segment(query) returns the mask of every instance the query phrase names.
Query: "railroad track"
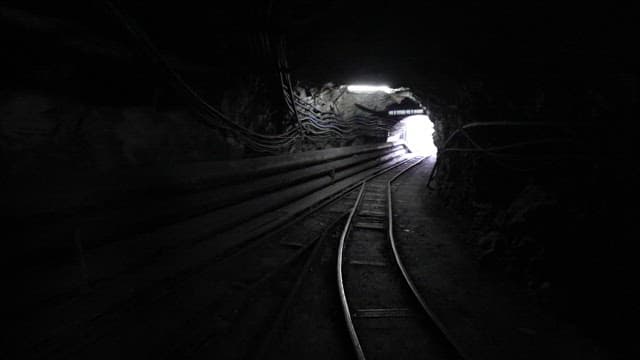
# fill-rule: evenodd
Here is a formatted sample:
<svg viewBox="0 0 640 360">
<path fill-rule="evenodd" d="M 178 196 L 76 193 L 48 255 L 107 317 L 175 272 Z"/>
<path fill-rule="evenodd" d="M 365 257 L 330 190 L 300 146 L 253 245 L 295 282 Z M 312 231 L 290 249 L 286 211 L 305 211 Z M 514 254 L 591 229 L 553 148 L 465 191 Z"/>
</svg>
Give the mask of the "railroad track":
<svg viewBox="0 0 640 360">
<path fill-rule="evenodd" d="M 417 291 L 398 255 L 393 236 L 393 211 L 391 197 L 391 183 L 406 171 L 421 162 L 423 158 L 414 158 L 391 171 L 362 184 L 341 236 L 337 259 L 337 274 L 338 290 L 349 335 L 358 359 L 420 358 L 443 359 L 466 358 L 453 341 L 442 324 L 429 309 Z"/>
<path fill-rule="evenodd" d="M 323 246 L 326 239 L 324 237 L 315 243 L 314 249 L 311 256 L 307 259 L 307 263 L 296 280 L 296 284 L 290 291 L 286 299 L 283 303 L 277 315 L 269 325 L 267 330 L 259 341 L 255 351 L 248 358 L 263 359 L 272 357 L 279 358 L 281 354 L 274 354 L 273 343 L 277 341 L 277 334 L 283 326 L 284 320 L 300 290 L 301 287 L 306 285 L 307 281 L 308 269 Z M 360 182 L 345 190 L 344 194 L 332 201 L 332 204 L 327 206 L 329 208 L 336 206 L 343 210 L 341 217 L 345 219 L 356 202 L 360 186 L 368 181 L 384 177 L 385 179 L 399 173 L 399 169 L 404 169 L 412 160 L 408 157 L 393 166 L 384 169 L 367 178 L 365 181 Z M 337 224 L 335 220 L 331 225 L 325 227 L 325 232 L 324 236 L 331 235 Z M 313 215 L 315 217 L 322 216 L 323 211 L 322 209 Z M 317 292 L 316 284 L 312 284 L 316 290 L 313 292 Z"/>
<path fill-rule="evenodd" d="M 230 326 L 221 331 L 211 332 L 208 318 L 224 316 L 219 307 L 210 306 L 203 312 L 198 313 L 185 329 L 175 332 L 183 338 L 188 339 L 188 343 L 173 349 L 171 358 L 201 358 L 213 356 L 225 358 L 263 358 L 274 335 L 272 331 L 278 326 L 303 282 L 310 266 L 337 224 L 346 218 L 356 201 L 358 193 L 358 183 L 310 209 L 286 227 L 258 241 L 257 245 L 244 248 L 232 257 L 243 257 L 244 268 L 234 270 L 230 269 L 210 271 L 217 274 L 228 274 L 230 279 L 241 273 L 243 278 L 249 273 L 255 274 L 257 280 L 252 283 L 247 292 L 250 296 L 225 302 L 229 304 L 242 304 L 241 309 L 235 309 L 229 320 Z M 384 168 L 368 177 L 366 180 L 376 179 L 387 174 L 397 174 L 399 169 L 412 160 L 407 158 L 392 166 Z M 265 273 L 265 266 L 256 265 L 264 262 L 278 262 L 269 272 Z M 297 249 L 294 254 L 284 257 L 287 248 Z M 258 342 L 257 348 L 253 349 L 245 344 Z M 261 250 L 256 252 L 253 248 L 269 248 L 268 252 Z M 224 348 L 230 349 L 233 353 L 224 353 Z M 230 336 L 221 336 L 222 333 Z"/>
</svg>

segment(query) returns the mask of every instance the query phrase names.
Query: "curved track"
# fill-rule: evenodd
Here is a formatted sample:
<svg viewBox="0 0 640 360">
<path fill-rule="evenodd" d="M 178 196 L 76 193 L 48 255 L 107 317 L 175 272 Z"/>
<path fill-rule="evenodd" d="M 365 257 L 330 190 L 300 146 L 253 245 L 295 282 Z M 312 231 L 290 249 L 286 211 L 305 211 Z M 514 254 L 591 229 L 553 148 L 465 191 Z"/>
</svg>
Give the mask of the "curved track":
<svg viewBox="0 0 640 360">
<path fill-rule="evenodd" d="M 391 183 L 407 170 L 420 163 L 424 158 L 414 158 L 395 169 L 362 185 L 355 204 L 351 210 L 340 240 L 337 265 L 338 288 L 346 323 L 357 358 L 362 359 L 413 358 L 450 359 L 462 357 L 456 346 L 451 342 L 443 326 L 433 315 L 417 292 L 396 252 L 393 237 L 393 218 L 390 187 Z"/>
<path fill-rule="evenodd" d="M 406 168 L 406 164 L 412 162 L 408 157 L 394 165 L 381 170 L 373 175 L 368 177 L 365 181 L 360 182 L 346 189 L 339 195 L 327 201 L 330 203 L 322 206 L 329 208 L 337 206 L 345 210 L 340 219 L 342 219 L 350 215 L 349 210 L 352 209 L 357 200 L 361 186 L 368 181 L 382 177 L 387 178 L 392 175 L 398 173 L 398 169 Z M 290 305 L 297 293 L 298 289 L 301 285 L 306 271 L 301 271 L 295 287 L 291 289 L 290 293 L 280 310 L 278 314 L 270 326 L 259 345 L 254 357 L 260 359 L 265 357 L 275 337 L 275 333 L 281 326 L 284 316 L 289 310 Z M 333 229 L 336 219 L 333 223 L 325 228 L 325 232 Z M 319 244 L 323 242 L 319 240 L 314 249 L 315 254 L 320 247 Z M 314 255 L 310 255 L 309 262 L 313 261 Z M 318 216 L 317 212 L 314 217 Z"/>
</svg>

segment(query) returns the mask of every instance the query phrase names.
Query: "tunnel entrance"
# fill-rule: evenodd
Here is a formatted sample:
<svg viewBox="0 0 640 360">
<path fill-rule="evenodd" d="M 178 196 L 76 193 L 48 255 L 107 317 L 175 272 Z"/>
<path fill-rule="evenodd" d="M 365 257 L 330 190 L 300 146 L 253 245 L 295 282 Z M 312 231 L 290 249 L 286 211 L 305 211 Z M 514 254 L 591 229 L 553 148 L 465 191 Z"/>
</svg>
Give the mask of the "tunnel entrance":
<svg viewBox="0 0 640 360">
<path fill-rule="evenodd" d="M 397 123 L 390 132 L 387 141 L 404 141 L 407 146 L 412 153 L 423 156 L 436 155 L 437 149 L 433 141 L 433 135 L 434 129 L 433 124 L 427 115 L 413 115 L 405 118 Z"/>
</svg>

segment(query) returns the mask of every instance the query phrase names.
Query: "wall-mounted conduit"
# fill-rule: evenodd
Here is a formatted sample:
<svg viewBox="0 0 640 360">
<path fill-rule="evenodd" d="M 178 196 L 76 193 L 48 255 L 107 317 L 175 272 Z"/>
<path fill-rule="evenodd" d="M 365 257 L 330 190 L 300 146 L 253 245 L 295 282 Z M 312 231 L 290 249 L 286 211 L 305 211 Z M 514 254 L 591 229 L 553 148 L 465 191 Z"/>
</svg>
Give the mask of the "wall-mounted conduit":
<svg viewBox="0 0 640 360">
<path fill-rule="evenodd" d="M 462 126 L 451 133 L 446 139 L 438 152 L 438 156 L 429 176 L 427 183 L 427 187 L 432 189 L 431 184 L 436 174 L 440 163 L 444 155 L 456 152 L 474 153 L 488 155 L 496 164 L 513 171 L 525 172 L 539 170 L 535 167 L 525 168 L 515 166 L 508 164 L 501 159 L 508 155 L 498 152 L 511 149 L 522 148 L 529 146 L 545 144 L 574 143 L 578 141 L 567 137 L 556 138 L 548 138 L 516 142 L 503 145 L 487 147 L 482 146 L 469 134 L 468 130 L 471 129 L 485 127 L 533 127 L 560 128 L 568 131 L 573 127 L 578 127 L 589 128 L 594 126 L 590 124 L 560 122 L 474 122 Z M 461 134 L 471 145 L 471 147 L 454 147 L 448 145 Z M 574 156 L 581 156 L 577 154 Z"/>
</svg>

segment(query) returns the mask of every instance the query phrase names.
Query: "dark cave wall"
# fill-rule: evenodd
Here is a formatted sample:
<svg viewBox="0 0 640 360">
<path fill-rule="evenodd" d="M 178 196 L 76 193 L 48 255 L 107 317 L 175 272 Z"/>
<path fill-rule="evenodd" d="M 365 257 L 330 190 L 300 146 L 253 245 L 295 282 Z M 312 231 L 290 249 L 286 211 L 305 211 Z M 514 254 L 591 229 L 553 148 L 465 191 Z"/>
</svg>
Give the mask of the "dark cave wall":
<svg viewBox="0 0 640 360">
<path fill-rule="evenodd" d="M 437 179 L 439 191 L 451 206 L 499 223 L 500 232 L 506 232 L 502 214 L 521 198 L 533 197 L 543 204 L 554 203 L 574 224 L 589 223 L 588 219 L 607 217 L 607 224 L 627 215 L 607 209 L 619 209 L 629 183 L 638 176 L 630 170 L 633 136 L 626 127 L 637 114 L 637 75 L 629 70 L 634 62 L 627 45 L 633 31 L 628 11 L 597 7 L 493 6 L 477 3 L 464 10 L 452 5 L 435 6 L 429 11 L 387 4 L 379 7 L 362 3 L 331 2 L 313 12 L 301 4 L 283 3 L 272 8 L 256 7 L 247 15 L 241 2 L 228 9 L 177 8 L 161 5 L 150 8 L 144 3 L 123 6 L 147 31 L 173 67 L 206 99 L 230 116 L 234 122 L 259 133 L 276 134 L 296 125 L 286 111 L 277 70 L 290 71 L 301 96 L 338 96 L 314 84 L 362 82 L 385 83 L 393 87 L 408 86 L 428 109 L 436 127 L 436 144 L 442 147 L 442 141 L 461 125 L 478 121 L 537 121 L 585 124 L 589 127 L 537 128 L 481 128 L 470 131 L 481 146 L 496 146 L 511 142 L 563 137 L 573 142 L 528 146 L 510 151 L 514 158 L 505 159 L 480 153 L 452 152 L 442 156 Z M 0 7 L 3 30 L 11 34 L 6 45 L 9 65 L 0 69 L 4 81 L 0 95 L 2 159 L 7 165 L 7 175 L 73 171 L 110 171 L 118 168 L 257 156 L 233 134 L 206 126 L 174 88 L 160 66 L 101 7 L 94 4 L 73 7 L 24 5 L 16 3 Z M 351 139 L 296 143 L 289 151 L 300 151 L 382 140 L 380 136 Z M 279 70 L 274 56 L 281 35 L 285 38 L 291 67 Z M 400 26 L 380 26 L 401 9 L 410 9 Z M 165 24 L 168 15 L 173 16 L 184 28 Z M 507 240 L 481 242 L 492 250 Z M 522 275 L 524 279 L 536 278 L 537 287 L 547 275 Z M 345 118 L 362 111 L 351 109 L 337 111 Z M 544 229 L 552 226 L 551 220 L 537 220 Z M 385 107 L 374 103 L 366 106 L 377 111 Z M 537 168 L 533 171 L 514 171 L 508 168 Z M 455 146 L 470 146 L 460 137 Z"/>
<path fill-rule="evenodd" d="M 185 108 L 159 111 L 149 106 L 98 106 L 35 92 L 19 92 L 4 96 L 0 107 L 2 145 L 2 151 L 5 162 L 6 175 L 10 177 L 32 176 L 53 173 L 98 171 L 105 172 L 123 168 L 231 158 L 237 157 L 242 148 L 235 148 L 222 134 L 212 130 L 201 124 Z"/>
<path fill-rule="evenodd" d="M 200 116 L 195 110 L 198 102 L 184 93 L 162 65 L 101 6 L 96 3 L 71 9 L 14 4 L 1 5 L 0 10 L 2 28 L 12 34 L 6 47 L 9 66 L 2 68 L 3 85 L 0 91 L 1 155 L 7 169 L 2 177 L 17 182 L 27 176 L 50 173 L 105 172 L 126 168 L 201 161 L 212 161 L 266 155 L 248 148 L 241 137 Z M 215 56 L 206 66 L 193 60 L 202 49 L 181 44 L 180 39 L 168 35 L 142 8 L 123 6 L 146 29 L 170 67 L 205 100 L 228 116 L 233 123 L 260 134 L 280 134 L 296 126 L 295 118 L 286 110 L 275 58 L 275 44 L 269 44 L 266 35 L 252 28 L 241 31 L 236 26 L 212 25 L 208 56 Z M 384 136 L 372 135 L 316 139 L 312 137 L 279 151 L 295 152 L 364 143 L 385 141 Z M 351 116 L 371 116 L 374 121 L 383 121 L 380 116 L 363 113 L 347 100 L 351 95 L 341 97 L 335 114 L 347 122 Z M 312 101 L 319 111 L 333 111 L 324 103 L 320 104 L 323 86 L 300 86 L 295 88 L 301 96 L 316 96 Z M 374 108 L 380 104 L 370 101 L 367 106 Z M 194 41 L 183 33 L 183 41 Z M 396 100 L 380 99 L 381 104 Z M 271 34 L 271 42 L 279 37 Z"/>
<path fill-rule="evenodd" d="M 0 7 L 1 30 L 11 35 L 5 45 L 7 65 L 0 70 L 3 80 L 0 90 L 0 154 L 5 170 L 2 175 L 4 181 L 20 182 L 35 175 L 93 172 L 108 172 L 124 168 L 158 166 L 201 161 L 213 161 L 260 155 L 249 150 L 235 134 L 207 123 L 194 111 L 193 100 L 177 90 L 165 70 L 100 7 L 94 4 L 69 10 L 16 4 Z M 217 44 L 231 53 L 227 56 L 241 59 L 204 67 L 166 51 L 166 60 L 202 97 L 227 114 L 232 121 L 259 133 L 279 133 L 287 124 L 282 107 L 282 98 L 273 95 L 273 78 L 277 78 L 275 65 L 271 72 L 264 72 L 266 66 L 273 66 L 260 57 L 236 56 L 239 50 L 247 52 L 244 33 L 217 40 L 228 44 Z"/>
<path fill-rule="evenodd" d="M 464 8 L 451 2 L 440 4 L 350 2 L 327 0 L 320 6 L 312 1 L 268 2 L 256 7 L 238 1 L 224 7 L 212 2 L 209 8 L 142 1 L 134 3 L 118 2 L 146 29 L 171 66 L 208 101 L 228 115 L 233 122 L 258 133 L 277 134 L 296 125 L 286 109 L 277 71 L 290 72 L 298 93 L 310 101 L 321 97 L 320 109 L 329 111 L 337 93 L 319 84 L 377 83 L 393 87 L 408 86 L 427 109 L 436 129 L 435 140 L 441 151 L 434 187 L 451 208 L 473 219 L 467 242 L 485 266 L 510 275 L 544 303 L 597 333 L 638 319 L 632 274 L 636 273 L 632 230 L 638 170 L 633 154 L 636 134 L 632 129 L 639 116 L 635 12 L 613 4 L 547 5 L 540 3 L 489 4 L 478 1 Z M 121 169 L 258 156 L 233 134 L 205 124 L 160 65 L 95 2 L 67 5 L 12 1 L 0 5 L 0 31 L 6 34 L 2 57 L 8 64 L 0 68 L 0 159 L 4 168 L 0 178 L 4 183 L 49 182 L 52 175 L 66 177 L 65 188 L 73 190 L 76 172 L 106 173 Z M 462 125 L 480 121 L 546 122 L 564 125 L 555 127 L 479 127 L 468 133 L 483 148 L 544 139 L 561 141 L 535 144 L 488 153 L 483 151 L 445 152 L 444 141 Z M 382 141 L 383 137 L 377 136 L 296 142 L 289 152 Z M 286 40 L 289 67 L 277 67 L 275 50 L 281 37 Z M 352 103 L 334 111 L 345 118 L 364 113 Z M 469 149 L 475 147 L 462 135 L 449 145 Z M 374 111 L 386 108 L 381 98 L 365 105 Z"/>
<path fill-rule="evenodd" d="M 223 8 L 178 7 L 142 1 L 134 4 L 116 2 L 141 24 L 172 66 L 206 99 L 229 115 L 235 122 L 257 132 L 278 133 L 293 125 L 285 109 L 277 70 L 289 71 L 304 97 L 322 91 L 321 86 L 304 86 L 295 81 L 323 84 L 330 79 L 336 83 L 368 82 L 410 87 L 428 109 L 436 127 L 437 145 L 460 125 L 478 121 L 537 121 L 587 124 L 587 128 L 569 126 L 559 129 L 474 129 L 473 136 L 483 147 L 546 138 L 569 138 L 574 142 L 518 148 L 508 167 L 535 167 L 536 171 L 513 171 L 495 161 L 497 157 L 465 152 L 443 155 L 436 181 L 441 195 L 455 208 L 502 222 L 500 212 L 510 208 L 520 196 L 539 198 L 540 204 L 554 202 L 575 223 L 587 223 L 590 218 L 607 218 L 606 224 L 627 216 L 616 210 L 637 174 L 630 167 L 634 133 L 627 130 L 637 114 L 637 77 L 632 46 L 635 23 L 631 12 L 622 7 L 592 5 L 547 7 L 543 4 L 488 4 L 477 2 L 463 8 L 454 4 L 434 4 L 424 8 L 410 4 L 329 1 L 316 9 L 311 2 L 285 2 L 248 8 L 242 1 Z M 13 173 L 27 173 L 37 168 L 106 170 L 125 167 L 254 156 L 236 137 L 204 125 L 173 87 L 163 70 L 98 2 L 69 6 L 8 2 L 0 7 L 1 29 L 9 34 L 4 58 L 11 64 L 0 69 L 3 79 L 0 103 L 2 114 L 2 156 Z M 275 59 L 279 39 L 285 38 L 290 67 L 279 69 Z M 337 143 L 297 144 L 296 151 L 339 144 Z M 455 146 L 469 146 L 460 139 Z"/>
<path fill-rule="evenodd" d="M 433 104 L 430 115 L 435 124 L 439 166 L 433 183 L 442 199 L 452 208 L 472 218 L 472 229 L 468 237 L 469 245 L 477 251 L 479 261 L 489 268 L 506 273 L 531 291 L 543 303 L 613 344 L 621 339 L 609 335 L 602 329 L 638 318 L 638 312 L 596 314 L 585 321 L 584 315 L 596 306 L 631 308 L 635 297 L 624 290 L 632 280 L 629 274 L 634 272 L 632 218 L 629 203 L 639 176 L 633 155 L 635 133 L 628 127 L 638 115 L 637 74 L 615 73 L 570 76 L 541 74 L 530 78 L 504 79 L 498 74 L 460 83 L 457 94 L 446 103 Z M 541 139 L 560 139 L 558 143 L 531 144 L 518 148 L 492 152 L 445 152 L 443 141 L 464 124 L 485 121 L 543 122 L 566 125 L 546 127 L 481 127 L 468 130 L 469 136 L 482 148 Z M 459 136 L 447 146 L 470 149 L 475 146 L 463 136 Z"/>
</svg>

